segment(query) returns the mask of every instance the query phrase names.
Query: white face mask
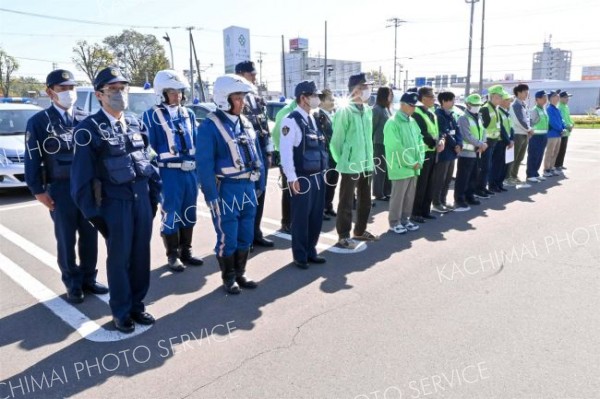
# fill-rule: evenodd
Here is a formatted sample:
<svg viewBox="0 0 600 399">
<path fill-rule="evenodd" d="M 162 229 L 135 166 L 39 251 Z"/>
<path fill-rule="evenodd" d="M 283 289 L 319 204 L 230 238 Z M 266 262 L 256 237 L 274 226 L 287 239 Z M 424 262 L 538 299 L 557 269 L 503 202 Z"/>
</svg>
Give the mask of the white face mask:
<svg viewBox="0 0 600 399">
<path fill-rule="evenodd" d="M 61 106 L 64 108 L 69 109 L 73 106 L 77 99 L 77 92 L 74 90 L 66 90 L 68 91 L 56 92 L 55 93 L 57 96 L 56 102 Z"/>
<path fill-rule="evenodd" d="M 471 113 L 478 113 L 481 107 L 479 106 L 469 106 L 469 108 L 468 108 Z"/>
<path fill-rule="evenodd" d="M 371 95 L 371 90 L 367 88 L 367 89 L 362 90 L 361 97 L 361 98 L 363 102 L 367 102 Z"/>
<path fill-rule="evenodd" d="M 315 109 L 319 107 L 320 103 L 320 101 L 319 97 L 310 97 L 309 100 L 309 105 L 311 109 Z"/>
</svg>

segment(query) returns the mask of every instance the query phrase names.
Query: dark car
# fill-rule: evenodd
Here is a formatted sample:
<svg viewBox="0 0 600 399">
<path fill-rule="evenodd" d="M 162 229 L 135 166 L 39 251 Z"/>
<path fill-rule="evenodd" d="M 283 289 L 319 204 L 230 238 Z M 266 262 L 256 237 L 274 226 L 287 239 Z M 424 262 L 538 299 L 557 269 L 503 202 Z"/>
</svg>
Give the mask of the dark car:
<svg viewBox="0 0 600 399">
<path fill-rule="evenodd" d="M 291 100 L 287 100 L 283 102 L 277 101 L 270 101 L 266 103 L 266 111 L 267 117 L 269 120 L 274 122 L 276 116 L 279 111 L 291 102 Z"/>
<path fill-rule="evenodd" d="M 195 114 L 196 119 L 198 124 L 202 123 L 209 113 L 213 112 L 217 110 L 217 108 L 215 104 L 211 102 L 207 102 L 203 103 L 191 104 L 185 106 L 192 110 Z"/>
</svg>

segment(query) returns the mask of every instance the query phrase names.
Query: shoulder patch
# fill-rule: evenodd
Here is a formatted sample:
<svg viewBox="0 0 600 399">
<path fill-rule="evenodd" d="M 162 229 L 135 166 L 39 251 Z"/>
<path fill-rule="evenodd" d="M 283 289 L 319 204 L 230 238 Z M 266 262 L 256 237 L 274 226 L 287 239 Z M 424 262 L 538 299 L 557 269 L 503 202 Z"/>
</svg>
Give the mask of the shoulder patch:
<svg viewBox="0 0 600 399">
<path fill-rule="evenodd" d="M 290 129 L 288 126 L 284 126 L 283 128 L 282 126 L 282 132 L 285 137 L 288 133 L 289 133 Z"/>
</svg>

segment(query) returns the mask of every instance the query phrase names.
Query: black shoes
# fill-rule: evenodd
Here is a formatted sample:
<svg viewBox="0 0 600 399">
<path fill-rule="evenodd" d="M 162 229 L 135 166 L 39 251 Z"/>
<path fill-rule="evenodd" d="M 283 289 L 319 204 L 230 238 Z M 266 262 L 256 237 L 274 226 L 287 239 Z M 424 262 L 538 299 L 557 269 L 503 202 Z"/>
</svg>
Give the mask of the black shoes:
<svg viewBox="0 0 600 399">
<path fill-rule="evenodd" d="M 167 264 L 170 269 L 175 272 L 183 272 L 185 269 L 183 263 L 179 259 L 179 233 L 172 234 L 162 234 L 163 243 L 166 249 L 166 253 L 168 262 Z"/>
<path fill-rule="evenodd" d="M 190 266 L 200 266 L 204 263 L 202 259 L 192 255 L 192 248 L 193 227 L 186 228 L 181 228 L 179 231 L 179 257 L 182 263 Z"/>
<path fill-rule="evenodd" d="M 235 265 L 235 280 L 239 286 L 239 287 L 247 289 L 254 289 L 258 287 L 257 283 L 249 278 L 245 274 L 247 261 L 249 255 L 249 251 L 245 251 L 237 250 L 234 255 Z"/>
<path fill-rule="evenodd" d="M 217 256 L 217 258 L 221 272 L 222 282 L 223 280 L 223 286 L 226 292 L 230 294 L 236 295 L 241 293 L 241 289 L 236 281 L 235 258 L 235 254 L 231 254 L 233 255 L 223 257 Z"/>
<path fill-rule="evenodd" d="M 467 203 L 470 205 L 480 205 L 481 203 L 480 201 L 474 198 L 472 199 L 467 199 Z"/>
<path fill-rule="evenodd" d="M 323 219 L 324 221 L 328 221 L 331 220 L 331 217 L 327 215 L 328 214 L 324 212 L 323 215 Z"/>
<path fill-rule="evenodd" d="M 82 287 L 83 292 L 85 292 L 93 294 L 100 295 L 108 293 L 109 291 L 108 287 L 104 286 L 104 285 L 97 282 L 94 282 L 90 284 L 84 284 Z"/>
<path fill-rule="evenodd" d="M 155 323 L 155 319 L 152 315 L 147 312 L 141 312 L 137 313 L 131 313 L 131 319 L 137 323 L 143 325 L 151 325 Z"/>
<path fill-rule="evenodd" d="M 411 221 L 416 222 L 421 224 L 425 223 L 425 219 L 423 217 L 419 216 L 411 216 L 410 219 Z"/>
<path fill-rule="evenodd" d="M 318 256 L 313 256 L 315 257 L 308 257 L 308 263 L 321 264 L 326 263 L 326 259 L 322 257 Z"/>
<path fill-rule="evenodd" d="M 123 320 L 120 320 L 114 317 L 112 321 L 116 330 L 117 330 L 123 333 L 128 334 L 134 332 L 135 328 L 135 325 L 132 319 L 133 318 L 127 318 Z"/>
<path fill-rule="evenodd" d="M 269 247 L 267 248 L 274 247 L 274 242 L 265 238 L 261 236 L 259 236 L 254 238 L 253 243 L 254 246 Z"/>
<path fill-rule="evenodd" d="M 72 289 L 67 291 L 67 301 L 73 304 L 77 304 L 82 303 L 84 299 L 84 295 L 82 290 L 80 289 Z"/>
<path fill-rule="evenodd" d="M 437 219 L 437 217 L 431 214 L 427 214 L 422 217 L 425 219 L 433 220 Z"/>
<path fill-rule="evenodd" d="M 291 229 L 290 225 L 284 224 L 282 224 L 281 229 L 280 227 L 279 231 L 287 234 L 291 234 Z"/>
<path fill-rule="evenodd" d="M 309 268 L 308 262 L 301 261 L 295 260 L 293 261 L 294 265 L 295 265 L 299 268 L 305 270 Z"/>
<path fill-rule="evenodd" d="M 337 215 L 336 211 L 332 208 L 330 209 L 326 209 L 324 212 L 324 214 L 332 217 L 336 217 Z"/>
</svg>

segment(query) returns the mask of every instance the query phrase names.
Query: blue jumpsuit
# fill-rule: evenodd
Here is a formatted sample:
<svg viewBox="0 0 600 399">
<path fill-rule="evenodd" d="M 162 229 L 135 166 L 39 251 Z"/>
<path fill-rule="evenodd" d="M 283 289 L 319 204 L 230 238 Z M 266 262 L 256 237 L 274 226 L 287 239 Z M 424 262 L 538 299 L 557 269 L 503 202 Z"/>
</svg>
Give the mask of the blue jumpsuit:
<svg viewBox="0 0 600 399">
<path fill-rule="evenodd" d="M 252 245 L 254 234 L 254 222 L 257 204 L 257 191 L 264 192 L 265 186 L 261 152 L 256 135 L 249 121 L 243 115 L 235 123 L 220 109 L 208 117 L 199 127 L 197 135 L 197 146 L 203 150 L 196 153 L 198 179 L 207 204 L 218 204 L 220 212 L 212 212 L 212 220 L 217 236 L 215 252 L 218 257 L 226 257 L 234 254 L 237 250 L 246 251 Z M 220 131 L 212 118 L 216 118 L 224 128 L 224 132 Z"/>
<path fill-rule="evenodd" d="M 97 232 L 76 207 L 70 195 L 70 179 L 73 156 L 73 124 L 78 122 L 78 115 L 75 111 L 75 121 L 67 121 L 54 105 L 34 115 L 28 122 L 27 127 L 25 161 L 25 178 L 28 186 L 33 195 L 41 194 L 47 191 L 54 202 L 54 211 L 50 212 L 54 225 L 54 232 L 57 243 L 57 262 L 61 272 L 62 280 L 68 291 L 83 289 L 82 285 L 92 285 L 96 282 L 97 268 Z M 75 248 L 75 244 L 81 265 L 77 266 Z"/>
<path fill-rule="evenodd" d="M 136 119 L 125 120 L 125 126 L 120 128 L 116 126 L 102 109 L 77 125 L 74 136 L 77 145 L 73 162 L 71 182 L 71 196 L 86 218 L 102 217 L 106 223 L 108 232 L 106 239 L 107 251 L 107 271 L 110 294 L 110 305 L 113 316 L 122 321 L 128 318 L 131 313 L 140 313 L 145 311 L 143 300 L 149 288 L 150 270 L 150 244 L 153 214 L 160 199 L 160 178 L 155 167 L 151 165 L 145 129 Z"/>
<path fill-rule="evenodd" d="M 162 182 L 162 208 L 163 214 L 161 226 L 161 233 L 167 235 L 178 233 L 180 228 L 193 228 L 196 222 L 196 207 L 198 191 L 195 163 L 195 150 L 194 143 L 197 126 L 193 111 L 179 107 L 177 119 L 172 119 L 165 105 L 161 104 L 155 108 L 150 109 L 143 114 L 143 121 L 148 131 L 150 144 L 157 154 L 158 165 Z M 160 112 L 169 129 L 165 129 L 162 125 L 159 113 Z"/>
</svg>

